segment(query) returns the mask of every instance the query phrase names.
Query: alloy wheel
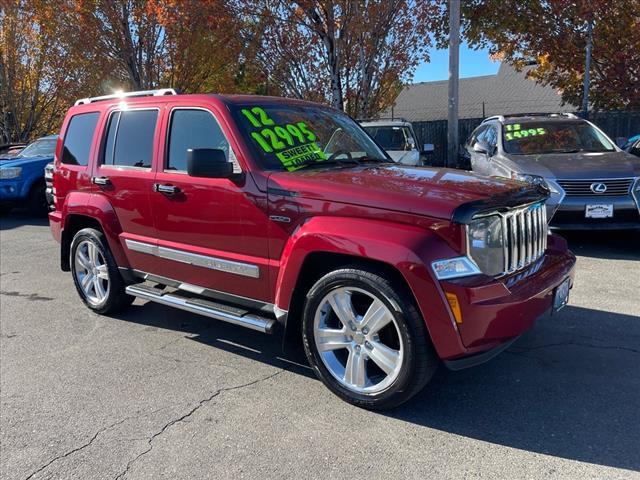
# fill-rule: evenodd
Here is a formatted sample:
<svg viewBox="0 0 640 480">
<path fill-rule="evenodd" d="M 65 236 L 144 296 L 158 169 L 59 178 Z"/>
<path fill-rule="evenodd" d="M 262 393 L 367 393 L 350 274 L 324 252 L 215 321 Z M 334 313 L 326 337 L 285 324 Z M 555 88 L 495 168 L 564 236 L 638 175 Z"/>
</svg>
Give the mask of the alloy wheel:
<svg viewBox="0 0 640 480">
<path fill-rule="evenodd" d="M 321 300 L 315 314 L 314 323 L 314 334 L 315 346 L 324 365 L 335 379 L 344 387 L 354 392 L 362 394 L 376 394 L 385 390 L 397 379 L 402 367 L 404 352 L 404 347 L 398 324 L 393 313 L 381 299 L 373 293 L 354 287 L 340 287 L 331 291 Z"/>
<path fill-rule="evenodd" d="M 75 251 L 75 273 L 78 284 L 88 301 L 94 305 L 98 305 L 104 302 L 109 293 L 110 283 L 108 268 L 104 257 L 97 246 L 92 242 L 88 240 L 83 240 L 78 246 Z"/>
</svg>

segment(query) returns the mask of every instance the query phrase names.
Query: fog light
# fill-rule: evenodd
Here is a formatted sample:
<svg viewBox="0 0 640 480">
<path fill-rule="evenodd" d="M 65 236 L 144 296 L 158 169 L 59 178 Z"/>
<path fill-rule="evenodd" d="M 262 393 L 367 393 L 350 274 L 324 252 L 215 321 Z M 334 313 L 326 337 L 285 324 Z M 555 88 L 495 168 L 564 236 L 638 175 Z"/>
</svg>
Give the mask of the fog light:
<svg viewBox="0 0 640 480">
<path fill-rule="evenodd" d="M 445 292 L 446 297 L 455 319 L 457 324 L 462 324 L 462 316 L 459 302 L 456 295 L 453 293 Z"/>
</svg>

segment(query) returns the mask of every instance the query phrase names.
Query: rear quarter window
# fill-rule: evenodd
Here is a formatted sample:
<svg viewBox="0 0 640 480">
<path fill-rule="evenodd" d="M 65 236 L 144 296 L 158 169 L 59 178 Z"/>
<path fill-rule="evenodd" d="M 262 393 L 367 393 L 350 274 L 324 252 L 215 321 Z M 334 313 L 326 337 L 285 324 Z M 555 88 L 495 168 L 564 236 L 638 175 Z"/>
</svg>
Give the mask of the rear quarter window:
<svg viewBox="0 0 640 480">
<path fill-rule="evenodd" d="M 86 166 L 89 161 L 90 150 L 97 123 L 99 116 L 98 112 L 79 114 L 72 117 L 67 128 L 63 146 L 61 162 L 64 164 Z"/>
</svg>

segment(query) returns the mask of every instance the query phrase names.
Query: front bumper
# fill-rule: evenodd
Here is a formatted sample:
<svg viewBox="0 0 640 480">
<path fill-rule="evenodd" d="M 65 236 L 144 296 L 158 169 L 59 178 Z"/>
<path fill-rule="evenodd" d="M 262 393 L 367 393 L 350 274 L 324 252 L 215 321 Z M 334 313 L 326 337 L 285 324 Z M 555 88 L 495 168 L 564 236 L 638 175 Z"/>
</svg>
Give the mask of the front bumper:
<svg viewBox="0 0 640 480">
<path fill-rule="evenodd" d="M 553 235 L 549 239 L 548 247 L 545 255 L 537 262 L 520 272 L 498 279 L 487 281 L 488 277 L 476 276 L 441 282 L 441 288 L 447 293 L 455 294 L 461 309 L 462 322 L 457 325 L 462 342 L 467 350 L 467 354 L 449 358 L 443 358 L 445 362 L 473 355 L 483 358 L 480 354 L 494 350 L 499 354 L 500 346 L 512 340 L 531 328 L 537 318 L 552 308 L 555 289 L 568 277 L 573 286 L 575 256 L 567 249 L 565 240 Z M 487 354 L 485 361 L 494 356 Z M 469 362 L 470 365 L 480 362 Z"/>
<path fill-rule="evenodd" d="M 21 199 L 21 193 L 23 189 L 23 182 L 19 180 L 12 180 L 0 180 L 0 203 L 14 203 Z"/>
<path fill-rule="evenodd" d="M 551 228 L 569 230 L 599 229 L 603 230 L 626 229 L 640 229 L 640 209 L 638 205 L 638 200 L 631 195 L 615 196 L 589 195 L 591 196 L 566 196 L 558 207 L 550 222 Z M 585 213 L 587 204 L 608 204 L 613 205 L 613 217 L 600 219 L 586 218 Z M 636 192 L 639 197 L 640 193 Z"/>
</svg>

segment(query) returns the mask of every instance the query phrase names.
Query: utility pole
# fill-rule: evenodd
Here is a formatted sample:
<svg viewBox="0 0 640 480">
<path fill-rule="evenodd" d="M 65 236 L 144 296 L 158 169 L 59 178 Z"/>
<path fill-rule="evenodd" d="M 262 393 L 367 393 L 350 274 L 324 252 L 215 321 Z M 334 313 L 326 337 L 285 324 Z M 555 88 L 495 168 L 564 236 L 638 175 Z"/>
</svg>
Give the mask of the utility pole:
<svg viewBox="0 0 640 480">
<path fill-rule="evenodd" d="M 583 100 L 582 104 L 583 118 L 588 119 L 589 99 L 590 77 L 591 56 L 592 48 L 593 26 L 593 20 L 589 19 L 587 26 L 586 54 L 585 65 L 585 70 L 583 84 Z"/>
<path fill-rule="evenodd" d="M 459 51 L 460 29 L 460 0 L 449 0 L 449 67 L 448 100 L 448 114 L 447 137 L 448 148 L 445 166 L 450 167 L 457 167 L 458 163 L 458 151 L 459 143 L 458 120 L 459 86 Z"/>
</svg>

